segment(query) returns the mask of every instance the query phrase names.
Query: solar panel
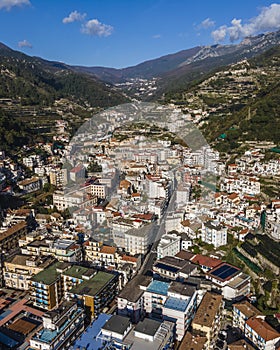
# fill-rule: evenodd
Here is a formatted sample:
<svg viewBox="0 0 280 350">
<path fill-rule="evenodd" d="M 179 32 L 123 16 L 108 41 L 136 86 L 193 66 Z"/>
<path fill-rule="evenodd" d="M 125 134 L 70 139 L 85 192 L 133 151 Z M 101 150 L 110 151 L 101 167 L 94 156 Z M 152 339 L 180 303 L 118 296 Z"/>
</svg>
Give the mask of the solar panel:
<svg viewBox="0 0 280 350">
<path fill-rule="evenodd" d="M 176 273 L 179 269 L 178 268 L 163 264 L 164 263 L 157 263 L 155 266 L 155 267 L 168 271 Z"/>
<path fill-rule="evenodd" d="M 233 275 L 237 272 L 238 272 L 238 268 L 233 267 L 233 266 L 228 265 L 224 265 L 214 270 L 216 271 L 211 272 L 212 275 L 217 277 L 223 280 L 228 278 L 229 277 Z"/>
</svg>

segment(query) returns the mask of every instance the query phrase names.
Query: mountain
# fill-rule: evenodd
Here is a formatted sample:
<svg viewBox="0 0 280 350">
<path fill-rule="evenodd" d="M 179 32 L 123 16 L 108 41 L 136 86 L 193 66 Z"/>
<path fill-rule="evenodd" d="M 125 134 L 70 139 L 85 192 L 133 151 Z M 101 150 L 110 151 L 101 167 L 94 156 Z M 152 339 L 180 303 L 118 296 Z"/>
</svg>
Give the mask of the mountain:
<svg viewBox="0 0 280 350">
<path fill-rule="evenodd" d="M 166 55 L 152 60 L 146 61 L 135 66 L 119 69 L 103 67 L 89 67 L 75 66 L 74 69 L 78 71 L 93 74 L 100 79 L 112 83 L 119 83 L 124 82 L 130 79 L 139 78 L 149 79 L 153 77 L 158 76 L 164 73 L 174 69 L 187 60 L 190 59 L 200 51 L 200 47 L 195 47 L 190 49 L 185 50 L 172 54 Z"/>
<path fill-rule="evenodd" d="M 41 105 L 48 106 L 54 103 L 55 99 L 64 98 L 95 107 L 106 107 L 115 105 L 127 101 L 127 98 L 121 92 L 111 85 L 103 83 L 96 78 L 87 74 L 76 72 L 69 66 L 63 63 L 49 61 L 36 57 L 32 57 L 17 51 L 11 49 L 5 45 L 0 43 L 0 98 L 20 99 L 22 105 Z"/>
<path fill-rule="evenodd" d="M 156 95 L 156 98 L 160 98 L 163 94 L 167 94 L 179 91 L 189 86 L 193 81 L 201 79 L 205 75 L 216 69 L 229 64 L 237 62 L 242 59 L 253 57 L 280 43 L 280 31 L 245 38 L 241 43 L 229 45 L 198 46 L 193 48 L 164 56 L 138 64 L 138 65 L 121 69 L 102 67 L 86 67 L 76 66 L 72 68 L 76 71 L 87 73 L 95 76 L 101 80 L 114 84 L 119 83 L 123 83 L 132 79 L 140 78 L 145 79 L 158 78 Z"/>
</svg>

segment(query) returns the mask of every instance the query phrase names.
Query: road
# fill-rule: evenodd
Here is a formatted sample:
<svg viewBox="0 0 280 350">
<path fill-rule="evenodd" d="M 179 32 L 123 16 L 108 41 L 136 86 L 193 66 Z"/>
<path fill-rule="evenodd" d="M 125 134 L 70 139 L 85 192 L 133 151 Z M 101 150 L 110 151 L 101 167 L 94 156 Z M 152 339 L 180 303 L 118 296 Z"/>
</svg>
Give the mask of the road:
<svg viewBox="0 0 280 350">
<path fill-rule="evenodd" d="M 159 225 L 155 225 L 155 231 L 156 233 L 154 242 L 151 247 L 150 251 L 146 256 L 144 260 L 143 264 L 140 270 L 139 269 L 139 274 L 141 274 L 145 275 L 149 274 L 149 271 L 152 271 L 153 264 L 156 259 L 157 255 L 157 247 L 161 238 L 165 232 L 165 221 L 168 213 L 173 212 L 175 208 L 175 204 L 176 194 L 173 188 L 173 192 L 168 203 L 168 205 L 160 221 Z M 176 190 L 177 186 L 177 181 L 175 177 L 174 178 L 174 187 Z"/>
</svg>

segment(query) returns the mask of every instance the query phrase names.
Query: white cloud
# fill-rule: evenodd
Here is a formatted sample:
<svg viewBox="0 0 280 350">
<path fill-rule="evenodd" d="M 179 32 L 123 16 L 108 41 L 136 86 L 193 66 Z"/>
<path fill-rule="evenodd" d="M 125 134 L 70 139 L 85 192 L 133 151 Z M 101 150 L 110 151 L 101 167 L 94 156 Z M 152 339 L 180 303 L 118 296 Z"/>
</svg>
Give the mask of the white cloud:
<svg viewBox="0 0 280 350">
<path fill-rule="evenodd" d="M 154 39 L 160 39 L 161 38 L 161 34 L 156 34 L 151 37 Z"/>
<path fill-rule="evenodd" d="M 214 21 L 209 18 L 207 18 L 201 22 L 198 27 L 200 28 L 207 29 L 213 27 L 215 25 L 215 21 Z"/>
<path fill-rule="evenodd" d="M 223 41 L 226 37 L 227 33 L 227 28 L 226 26 L 222 26 L 217 29 L 213 31 L 212 32 L 211 34 L 215 42 L 219 42 Z"/>
<path fill-rule="evenodd" d="M 86 23 L 82 25 L 81 32 L 92 36 L 97 36 L 102 37 L 102 36 L 106 37 L 111 35 L 113 31 L 113 27 L 110 25 L 104 24 L 100 22 L 96 19 L 93 19 L 86 22 Z"/>
<path fill-rule="evenodd" d="M 223 26 L 211 32 L 213 38 L 216 42 L 220 42 L 224 40 L 228 36 L 232 42 L 243 38 L 249 36 L 255 35 L 261 32 L 272 31 L 280 29 L 280 4 L 274 3 L 267 7 L 263 7 L 259 15 L 255 17 L 250 19 L 248 23 L 242 24 L 242 20 L 234 18 L 231 22 L 231 26 Z"/>
<path fill-rule="evenodd" d="M 62 22 L 65 24 L 71 23 L 76 21 L 80 21 L 84 20 L 85 16 L 86 18 L 86 13 L 83 14 L 79 12 L 76 10 L 74 11 L 72 11 L 67 17 L 63 18 Z"/>
<path fill-rule="evenodd" d="M 19 6 L 27 5 L 31 5 L 30 1 L 28 0 L 0 0 L 0 10 L 2 9 L 11 10 L 11 8 Z"/>
<path fill-rule="evenodd" d="M 28 48 L 32 48 L 32 44 L 25 39 L 23 41 L 19 41 L 18 43 L 18 47 L 22 48 L 24 47 Z"/>
</svg>

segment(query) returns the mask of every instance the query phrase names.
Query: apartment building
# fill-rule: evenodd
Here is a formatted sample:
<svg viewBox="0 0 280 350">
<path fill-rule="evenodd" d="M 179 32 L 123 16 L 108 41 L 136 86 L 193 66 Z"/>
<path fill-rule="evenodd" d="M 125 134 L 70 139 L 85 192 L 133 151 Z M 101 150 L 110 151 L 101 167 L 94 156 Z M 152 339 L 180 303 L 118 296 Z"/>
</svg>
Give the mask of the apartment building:
<svg viewBox="0 0 280 350">
<path fill-rule="evenodd" d="M 157 258 L 159 259 L 166 256 L 174 256 L 181 251 L 181 240 L 180 236 L 174 233 L 174 234 L 169 233 L 162 236 L 158 245 L 157 250 Z"/>
<path fill-rule="evenodd" d="M 54 257 L 50 256 L 34 256 L 19 254 L 14 256 L 7 259 L 4 263 L 4 271 L 3 275 L 4 279 L 4 283 L 6 287 L 11 288 L 23 290 L 29 290 L 30 286 L 30 279 L 35 275 L 42 271 L 55 262 Z"/>
<path fill-rule="evenodd" d="M 206 349 L 211 349 L 211 344 L 215 338 L 220 328 L 223 308 L 224 302 L 223 304 L 223 299 L 222 295 L 215 294 L 210 292 L 206 292 L 197 310 L 194 318 L 192 324 L 193 334 L 207 338 Z"/>
<path fill-rule="evenodd" d="M 63 295 L 61 273 L 69 268 L 69 264 L 57 262 L 37 274 L 31 278 L 31 282 L 30 291 L 31 298 L 35 306 L 48 310 L 51 310 L 58 306 L 62 299 Z"/>
<path fill-rule="evenodd" d="M 43 328 L 38 331 L 30 340 L 30 350 L 68 350 L 73 342 L 84 330 L 84 320 L 85 316 L 83 310 L 77 306 L 75 302 L 64 301 L 59 307 L 52 311 L 46 312 L 43 316 Z"/>
<path fill-rule="evenodd" d="M 208 222 L 202 224 L 201 234 L 201 238 L 203 242 L 210 244 L 213 244 L 215 248 L 222 246 L 227 244 L 227 228 L 223 226 L 216 221 L 206 221 Z"/>
<path fill-rule="evenodd" d="M 280 345 L 280 333 L 273 328 L 264 320 L 265 316 L 253 316 L 246 321 L 245 326 L 245 337 L 251 342 L 260 350 L 275 350 L 279 349 Z"/>
</svg>

